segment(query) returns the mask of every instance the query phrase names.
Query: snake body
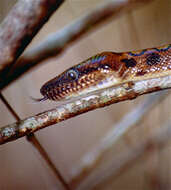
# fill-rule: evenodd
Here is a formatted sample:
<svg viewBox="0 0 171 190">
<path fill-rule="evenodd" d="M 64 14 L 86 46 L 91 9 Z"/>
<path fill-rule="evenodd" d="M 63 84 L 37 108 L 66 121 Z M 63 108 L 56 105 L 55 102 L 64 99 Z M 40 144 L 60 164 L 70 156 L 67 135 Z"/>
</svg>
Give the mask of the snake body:
<svg viewBox="0 0 171 190">
<path fill-rule="evenodd" d="M 138 51 L 124 52 L 123 53 L 105 52 L 100 53 L 90 58 L 83 62 L 68 69 L 58 76 L 47 82 L 41 87 L 40 91 L 43 96 L 44 97 L 36 101 L 43 101 L 48 99 L 56 101 L 66 100 L 84 95 L 97 91 L 104 88 L 117 85 L 128 82 L 134 82 L 136 81 L 165 76 L 171 74 L 171 45 L 162 46 L 162 47 L 146 49 Z"/>
</svg>

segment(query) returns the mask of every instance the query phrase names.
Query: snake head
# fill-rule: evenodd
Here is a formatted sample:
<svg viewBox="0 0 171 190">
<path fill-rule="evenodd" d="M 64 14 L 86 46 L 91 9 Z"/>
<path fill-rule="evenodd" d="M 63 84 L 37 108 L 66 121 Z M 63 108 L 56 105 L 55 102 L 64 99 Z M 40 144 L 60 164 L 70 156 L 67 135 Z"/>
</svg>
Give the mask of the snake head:
<svg viewBox="0 0 171 190">
<path fill-rule="evenodd" d="M 90 93 L 103 88 L 107 87 L 112 81 L 110 77 L 114 73 L 113 71 L 117 69 L 117 63 L 116 56 L 109 52 L 105 52 L 107 53 L 102 53 L 90 58 L 83 62 L 79 64 L 68 69 L 58 76 L 44 84 L 40 90 L 41 94 L 43 95 L 45 99 L 49 99 L 57 101 L 70 99 L 74 97 L 85 95 L 88 93 Z M 115 81 L 117 77 L 115 75 Z"/>
</svg>

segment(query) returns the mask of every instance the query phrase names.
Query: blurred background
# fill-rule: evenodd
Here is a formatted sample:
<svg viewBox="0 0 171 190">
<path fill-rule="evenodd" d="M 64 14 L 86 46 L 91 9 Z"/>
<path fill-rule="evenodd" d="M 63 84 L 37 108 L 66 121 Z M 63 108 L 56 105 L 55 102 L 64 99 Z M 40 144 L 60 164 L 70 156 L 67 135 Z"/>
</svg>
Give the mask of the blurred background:
<svg viewBox="0 0 171 190">
<path fill-rule="evenodd" d="M 166 145 L 161 147 L 154 144 L 138 158 L 129 163 L 116 174 L 114 166 L 106 167 L 115 161 L 119 163 L 121 155 L 152 136 L 157 130 L 162 128 L 170 118 L 171 114 L 171 94 L 163 98 L 134 126 L 112 146 L 107 150 L 98 163 L 94 165 L 92 170 L 81 172 L 80 168 L 80 164 L 87 154 L 96 149 L 103 138 L 110 133 L 125 115 L 137 107 L 137 105 L 144 101 L 149 95 L 145 95 L 134 100 L 118 103 L 104 108 L 89 112 L 68 120 L 36 132 L 37 137 L 53 162 L 72 189 L 79 189 L 84 182 L 87 186 L 81 188 L 84 189 L 89 189 L 108 190 L 112 189 L 123 190 L 171 190 L 171 168 L 170 163 L 171 148 L 169 140 Z M 39 89 L 43 83 L 59 74 L 67 68 L 80 62 L 102 51 L 112 51 L 119 52 L 133 50 L 158 46 L 171 43 L 171 0 L 156 0 L 151 3 L 130 11 L 98 28 L 72 45 L 60 57 L 50 59 L 39 66 L 1 92 L 22 119 L 35 114 L 55 107 L 57 103 L 48 101 L 41 103 L 33 104 L 29 96 L 40 97 Z M 0 147 L 0 190 L 23 189 L 49 189 L 63 189 L 62 185 L 56 179 L 52 172 L 38 153 L 24 137 L 15 141 L 5 144 Z M 47 35 L 60 29 L 102 2 L 102 0 L 67 0 L 55 13 L 34 39 L 28 48 L 30 48 L 44 39 Z M 0 100 L 0 126 L 6 125 L 15 121 L 3 103 Z M 1 22 L 16 1 L 6 0 L 0 0 L 0 19 Z M 95 175 L 90 181 L 87 180 L 90 175 Z M 104 180 L 99 178 L 104 175 L 108 175 Z"/>
</svg>

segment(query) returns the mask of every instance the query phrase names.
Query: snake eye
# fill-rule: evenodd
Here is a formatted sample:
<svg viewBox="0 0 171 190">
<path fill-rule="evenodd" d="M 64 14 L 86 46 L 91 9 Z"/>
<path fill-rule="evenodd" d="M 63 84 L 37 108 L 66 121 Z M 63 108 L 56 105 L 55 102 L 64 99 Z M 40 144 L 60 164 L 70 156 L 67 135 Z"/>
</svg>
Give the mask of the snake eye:
<svg viewBox="0 0 171 190">
<path fill-rule="evenodd" d="M 78 77 L 78 73 L 74 70 L 69 70 L 67 73 L 67 75 L 68 79 L 72 80 L 76 80 Z"/>
<path fill-rule="evenodd" d="M 100 67 L 106 70 L 109 70 L 110 68 L 110 66 L 108 65 L 103 65 Z"/>
<path fill-rule="evenodd" d="M 105 69 L 109 69 L 109 66 L 108 65 L 104 65 L 103 68 Z"/>
</svg>

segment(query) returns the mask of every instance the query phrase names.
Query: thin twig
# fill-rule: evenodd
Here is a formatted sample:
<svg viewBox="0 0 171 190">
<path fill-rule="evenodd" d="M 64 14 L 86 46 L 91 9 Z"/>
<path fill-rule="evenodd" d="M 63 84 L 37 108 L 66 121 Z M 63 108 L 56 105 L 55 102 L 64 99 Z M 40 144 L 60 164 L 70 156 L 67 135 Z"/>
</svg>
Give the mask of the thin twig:
<svg viewBox="0 0 171 190">
<path fill-rule="evenodd" d="M 38 64 L 42 61 L 54 56 L 61 55 L 61 54 L 70 44 L 89 32 L 100 24 L 104 23 L 107 19 L 108 21 L 111 16 L 115 16 L 115 17 L 129 9 L 135 7 L 134 5 L 141 5 L 142 3 L 146 3 L 152 0 L 110 0 L 99 6 L 98 6 L 93 10 L 84 16 L 83 16 L 61 30 L 53 34 L 49 35 L 46 39 L 36 46 L 29 50 L 28 50 L 22 55 L 14 66 L 8 74 L 6 78 L 0 83 L 0 89 L 2 89 L 15 80 L 27 71 L 32 68 Z"/>
<path fill-rule="evenodd" d="M 84 156 L 83 157 L 77 165 L 78 166 L 74 167 L 72 172 L 73 178 L 71 183 L 72 185 L 77 184 L 78 186 L 78 181 L 81 182 L 81 180 L 90 174 L 97 166 L 101 164 L 101 162 L 106 154 L 104 153 L 106 152 L 117 143 L 119 139 L 123 137 L 128 131 L 129 130 L 140 122 L 149 111 L 160 102 L 164 100 L 165 98 L 163 97 L 167 97 L 168 93 L 163 92 L 161 93 L 157 93 L 148 97 L 142 102 L 141 102 L 131 111 L 123 117 L 119 123 L 115 124 L 100 141 L 93 149 Z"/>
<path fill-rule="evenodd" d="M 59 6 L 63 1 L 63 0 L 29 0 L 19 0 L 8 14 L 0 26 L 0 82 L 3 81 L 4 77 L 8 71 L 11 65 L 13 65 L 16 60 L 24 50 L 26 47 L 41 28 L 48 20 L 52 14 Z"/>
<path fill-rule="evenodd" d="M 43 147 L 40 143 L 39 141 L 33 133 L 27 135 L 27 139 L 33 146 L 38 152 L 49 167 L 53 172 L 57 179 L 58 180 L 60 181 L 63 186 L 66 190 L 70 190 L 70 187 L 69 186 L 64 179 L 59 171 L 55 166 L 49 157 L 47 153 Z M 7 108 L 17 121 L 20 121 L 21 120 L 17 113 L 15 111 L 8 102 L 2 94 L 1 92 L 0 94 L 0 98 Z"/>
<path fill-rule="evenodd" d="M 77 188 L 74 189 L 78 190 L 82 190 L 91 189 L 96 187 L 98 190 L 98 185 L 99 185 L 105 181 L 103 180 L 105 180 L 111 176 L 112 176 L 113 181 L 115 180 L 128 169 L 132 167 L 131 166 L 135 165 L 135 161 L 136 161 L 141 158 L 141 159 L 146 157 L 145 156 L 149 153 L 153 152 L 153 147 L 157 146 L 161 148 L 166 145 L 171 136 L 171 126 L 170 124 L 171 120 L 164 125 L 160 127 L 154 135 L 150 137 L 138 142 L 138 146 L 137 144 L 134 146 L 128 149 L 122 153 L 118 155 L 113 155 L 113 158 L 111 162 L 106 162 L 105 166 L 104 167 L 92 172 Z"/>
<path fill-rule="evenodd" d="M 85 112 L 92 110 L 125 100 L 129 100 L 137 97 L 143 94 L 149 93 L 155 91 L 171 88 L 171 75 L 163 77 L 145 80 L 128 83 L 123 84 L 102 90 L 96 94 L 87 96 L 82 98 L 78 100 L 73 100 L 72 102 L 64 104 L 56 108 L 39 114 L 28 118 L 16 123 L 0 128 L 0 144 L 2 144 L 16 139 L 46 127 L 60 122 Z"/>
</svg>

